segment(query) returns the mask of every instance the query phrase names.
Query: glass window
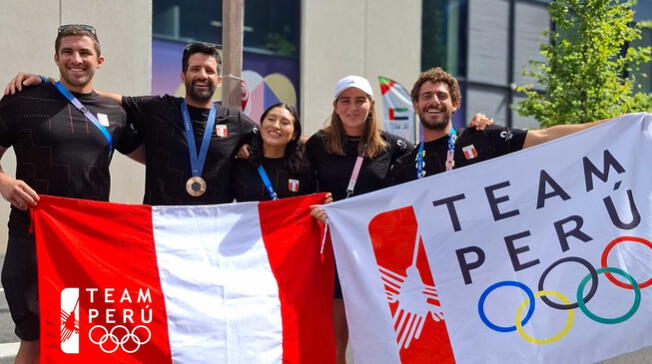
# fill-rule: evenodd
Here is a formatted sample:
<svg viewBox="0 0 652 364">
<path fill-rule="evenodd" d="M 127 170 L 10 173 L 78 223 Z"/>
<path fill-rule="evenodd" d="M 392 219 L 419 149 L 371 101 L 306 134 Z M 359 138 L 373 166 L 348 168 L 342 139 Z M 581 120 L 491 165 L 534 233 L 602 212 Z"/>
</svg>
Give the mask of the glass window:
<svg viewBox="0 0 652 364">
<path fill-rule="evenodd" d="M 245 51 L 298 58 L 298 50 L 300 30 L 300 0 L 245 0 L 244 33 L 244 45 Z M 193 41 L 203 41 L 222 44 L 222 0 L 209 1 L 195 0 L 153 0 L 153 36 L 156 38 L 186 42 Z"/>
<path fill-rule="evenodd" d="M 421 65 L 423 70 L 433 67 L 440 67 L 455 76 L 466 76 L 466 70 L 466 18 L 467 0 L 423 0 L 422 7 L 422 54 Z"/>
</svg>

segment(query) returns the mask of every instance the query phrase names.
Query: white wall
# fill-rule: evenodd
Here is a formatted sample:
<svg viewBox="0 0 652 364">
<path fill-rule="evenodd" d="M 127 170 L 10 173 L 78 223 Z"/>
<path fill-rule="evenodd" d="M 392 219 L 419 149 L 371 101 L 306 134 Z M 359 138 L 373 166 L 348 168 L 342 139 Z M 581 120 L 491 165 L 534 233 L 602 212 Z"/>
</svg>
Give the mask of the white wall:
<svg viewBox="0 0 652 364">
<path fill-rule="evenodd" d="M 407 0 L 331 0 L 327 1 L 311 0 L 302 0 L 301 80 L 301 105 L 304 134 L 308 136 L 326 125 L 331 114 L 335 83 L 346 75 L 355 74 L 368 78 L 374 90 L 377 114 L 382 118 L 381 97 L 378 82 L 379 75 L 391 78 L 404 85 L 409 90 L 416 79 L 420 70 L 421 38 L 421 1 Z"/>
<path fill-rule="evenodd" d="M 0 1 L 0 23 L 2 27 L 0 67 L 0 85 L 4 86 L 18 71 L 26 71 L 58 77 L 58 71 L 54 63 L 54 42 L 59 24 L 81 23 L 95 25 L 101 44 L 102 54 L 107 59 L 103 66 L 96 74 L 94 86 L 98 89 L 131 95 L 149 94 L 151 85 L 151 27 L 152 9 L 151 0 L 114 0 L 110 1 L 94 0 L 30 0 L 12 1 Z M 144 168 L 116 153 L 112 165 L 112 201 L 134 203 L 142 202 L 144 187 Z M 5 200 L 0 200 L 0 255 L 4 254 L 7 232 L 6 225 L 9 213 L 9 206 Z M 2 160 L 2 167 L 13 177 L 15 169 L 15 158 L 12 150 L 8 150 Z"/>
</svg>

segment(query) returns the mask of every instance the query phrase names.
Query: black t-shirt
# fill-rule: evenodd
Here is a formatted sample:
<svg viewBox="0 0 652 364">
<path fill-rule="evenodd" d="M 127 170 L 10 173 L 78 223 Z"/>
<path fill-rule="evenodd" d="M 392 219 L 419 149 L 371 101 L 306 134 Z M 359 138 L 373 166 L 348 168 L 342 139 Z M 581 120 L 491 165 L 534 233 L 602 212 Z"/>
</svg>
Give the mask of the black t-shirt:
<svg viewBox="0 0 652 364">
<path fill-rule="evenodd" d="M 483 131 L 478 131 L 473 128 L 462 129 L 458 131 L 458 137 L 456 141 L 454 157 L 455 163 L 454 168 L 458 168 L 506 154 L 522 149 L 527 130 L 513 129 L 497 126 L 491 126 Z M 424 144 L 425 155 L 424 159 L 426 176 L 437 174 L 445 171 L 445 163 L 447 154 L 449 137 L 446 136 Z M 410 153 L 397 160 L 389 174 L 387 181 L 387 185 L 394 185 L 417 179 L 416 173 L 416 159 L 418 147 Z"/>
<path fill-rule="evenodd" d="M 0 145 L 6 148 L 13 146 L 17 159 L 16 178 L 24 181 L 39 194 L 107 201 L 109 197 L 110 183 L 109 165 L 111 158 L 107 141 L 102 132 L 63 96 L 58 91 L 53 84 L 45 83 L 25 90 L 15 95 L 8 95 L 0 100 Z M 101 123 L 109 122 L 108 130 L 112 137 L 113 148 L 127 154 L 133 151 L 142 141 L 135 128 L 127 123 L 126 113 L 120 105 L 109 99 L 103 98 L 94 93 L 86 94 L 74 94 L 80 102 L 94 114 Z M 8 226 L 11 234 L 26 236 L 29 224 L 29 214 L 12 207 Z"/>
<path fill-rule="evenodd" d="M 312 169 L 308 168 L 298 172 L 291 172 L 286 165 L 284 158 L 276 158 L 272 159 L 263 157 L 261 162 L 271 182 L 273 187 L 279 198 L 283 198 L 309 194 L 315 192 Z M 233 173 L 233 178 L 232 182 L 236 201 L 263 201 L 271 199 L 257 170 L 257 166 L 249 161 L 237 159 L 235 163 Z"/>
<path fill-rule="evenodd" d="M 201 197 L 190 196 L 186 191 L 186 181 L 192 176 L 190 160 L 181 113 L 182 98 L 166 95 L 164 96 L 122 97 L 122 104 L 131 120 L 143 134 L 146 150 L 146 182 L 144 203 L 154 205 L 185 205 L 227 203 L 233 201 L 233 193 L 230 185 L 231 171 L 237 148 L 249 138 L 256 128 L 256 124 L 238 110 L 225 108 L 216 105 L 215 129 L 211 131 L 211 140 L 201 176 L 207 183 L 207 190 Z M 192 124 L 197 151 L 201 146 L 209 110 L 188 106 L 189 114 Z"/>
<path fill-rule="evenodd" d="M 345 199 L 346 191 L 358 153 L 358 146 L 360 138 L 350 137 L 345 137 L 343 142 L 344 156 L 329 154 L 325 147 L 325 134 L 321 130 L 309 139 L 306 145 L 307 155 L 315 171 L 318 184 L 318 190 L 322 192 L 331 192 L 334 200 Z M 381 132 L 383 139 L 388 143 L 388 147 L 373 159 L 365 157 L 354 189 L 353 196 L 377 190 L 384 186 L 384 182 L 391 165 L 400 157 L 412 151 L 413 145 L 404 139 L 389 133 Z"/>
</svg>

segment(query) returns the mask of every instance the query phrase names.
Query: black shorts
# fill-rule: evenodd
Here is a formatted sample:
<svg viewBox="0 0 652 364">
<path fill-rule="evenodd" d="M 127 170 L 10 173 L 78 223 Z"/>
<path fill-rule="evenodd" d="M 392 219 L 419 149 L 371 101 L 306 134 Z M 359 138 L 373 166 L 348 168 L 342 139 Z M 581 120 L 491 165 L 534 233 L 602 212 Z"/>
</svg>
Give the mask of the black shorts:
<svg viewBox="0 0 652 364">
<path fill-rule="evenodd" d="M 33 237 L 19 237 L 10 235 L 1 275 L 2 283 L 12 318 L 16 326 L 15 333 L 22 341 L 33 341 L 39 339 L 39 311 L 35 241 Z"/>
</svg>

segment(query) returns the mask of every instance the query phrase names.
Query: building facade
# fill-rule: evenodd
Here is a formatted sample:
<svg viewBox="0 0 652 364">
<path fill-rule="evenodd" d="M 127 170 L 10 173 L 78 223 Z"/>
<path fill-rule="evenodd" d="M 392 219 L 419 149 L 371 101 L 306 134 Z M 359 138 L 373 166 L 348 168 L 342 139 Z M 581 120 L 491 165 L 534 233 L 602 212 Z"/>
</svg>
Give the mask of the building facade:
<svg viewBox="0 0 652 364">
<path fill-rule="evenodd" d="M 515 92 L 515 86 L 533 82 L 521 75 L 529 60 L 540 60 L 539 43 L 547 41 L 541 32 L 551 27 L 545 0 L 245 0 L 243 78 L 248 83 L 250 99 L 245 109 L 254 119 L 270 104 L 280 101 L 296 105 L 301 112 L 304 134 L 309 136 L 327 123 L 331 114 L 335 82 L 346 75 L 355 74 L 368 78 L 374 90 L 378 115 L 382 115 L 378 76 L 390 77 L 410 89 L 420 71 L 435 66 L 441 66 L 460 80 L 463 93 L 462 108 L 455 119 L 456 125 L 462 125 L 477 111 L 494 117 L 498 124 L 519 127 L 537 127 L 536 120 L 520 117 L 509 107 L 522 97 Z M 0 22 L 3 32 L 0 42 L 0 84 L 4 84 L 20 70 L 56 76 L 58 71 L 53 61 L 54 41 L 59 24 L 78 23 L 96 25 L 106 62 L 96 75 L 95 86 L 99 89 L 130 95 L 169 93 L 183 95 L 179 74 L 181 70 L 181 50 L 189 40 L 221 43 L 222 5 L 220 0 L 122 0 L 104 1 L 94 0 L 0 1 Z M 144 185 L 144 168 L 117 154 L 112 167 L 113 175 L 111 201 L 138 203 L 142 200 Z M 652 19 L 652 2 L 639 0 L 636 10 L 636 21 Z M 0 203 L 0 252 L 4 251 L 8 203 Z M 648 349 L 616 362 L 652 362 L 652 353 Z M 16 165 L 10 150 L 3 159 L 3 169 L 12 175 Z M 652 31 L 647 29 L 641 44 L 652 45 Z M 641 80 L 644 90 L 652 91 L 652 78 Z M 652 75 L 652 61 L 644 66 L 643 72 Z"/>
</svg>

